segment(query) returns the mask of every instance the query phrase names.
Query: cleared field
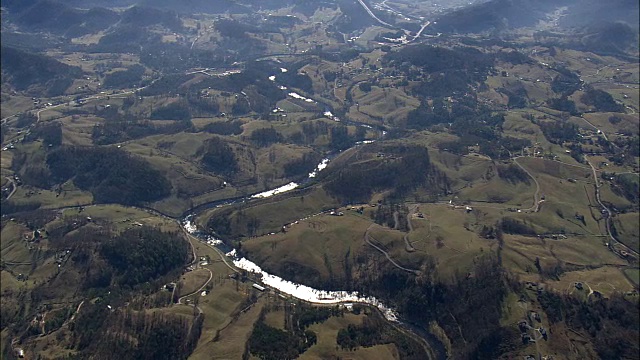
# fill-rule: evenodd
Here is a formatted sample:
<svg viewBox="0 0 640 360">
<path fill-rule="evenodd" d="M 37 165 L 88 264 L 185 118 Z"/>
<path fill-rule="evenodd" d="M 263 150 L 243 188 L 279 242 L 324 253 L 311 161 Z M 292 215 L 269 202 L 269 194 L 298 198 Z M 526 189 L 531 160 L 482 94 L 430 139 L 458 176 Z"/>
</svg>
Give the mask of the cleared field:
<svg viewBox="0 0 640 360">
<path fill-rule="evenodd" d="M 27 244 L 24 240 L 24 234 L 28 234 L 30 238 L 32 233 L 29 229 L 22 225 L 11 221 L 7 221 L 0 232 L 1 256 L 3 262 L 16 263 L 24 263 L 31 264 L 31 255 Z"/>
<path fill-rule="evenodd" d="M 116 229 L 120 231 L 131 228 L 135 226 L 146 225 L 154 227 L 159 226 L 165 231 L 179 231 L 179 225 L 173 220 L 157 216 L 148 212 L 139 209 L 112 204 L 108 205 L 98 205 L 88 206 L 80 213 L 77 209 L 68 209 L 63 211 L 63 216 L 67 217 L 82 216 L 88 216 L 92 218 L 92 221 L 99 223 L 111 223 Z"/>
<path fill-rule="evenodd" d="M 248 254 L 251 259 L 266 269 L 270 269 L 276 273 L 282 273 L 286 267 L 290 267 L 299 269 L 297 276 L 301 276 L 302 269 L 308 274 L 315 274 L 315 281 L 325 281 L 334 276 L 341 278 L 345 276 L 343 263 L 346 257 L 352 257 L 359 253 L 364 245 L 363 237 L 371 222 L 366 219 L 348 212 L 343 216 L 319 215 L 292 225 L 288 228 L 286 233 L 282 233 L 250 239 L 243 242 L 243 248 Z"/>
<path fill-rule="evenodd" d="M 279 329 L 284 330 L 285 328 L 285 314 L 284 310 L 280 309 L 278 310 L 274 310 L 270 311 L 265 314 L 264 323 L 269 326 Z"/>
<path fill-rule="evenodd" d="M 625 273 L 629 280 L 634 284 L 636 288 L 640 285 L 640 269 L 636 268 L 629 268 L 624 270 Z"/>
<path fill-rule="evenodd" d="M 536 257 L 538 259 L 543 269 L 551 269 L 558 265 L 569 271 L 573 267 L 581 268 L 588 266 L 623 265 L 627 263 L 613 254 L 603 244 L 603 239 L 596 237 L 570 237 L 564 240 L 553 240 L 511 235 L 505 235 L 505 244 L 503 250 L 503 264 L 514 272 L 522 275 L 533 274 L 537 277 L 538 272 L 535 266 Z"/>
<path fill-rule="evenodd" d="M 638 220 L 640 216 L 636 211 L 631 213 L 621 214 L 616 215 L 613 219 L 613 223 L 617 232 L 618 238 L 619 240 L 631 248 L 638 250 L 640 246 L 640 225 Z"/>
<path fill-rule="evenodd" d="M 182 287 L 179 296 L 181 296 L 192 293 L 204 285 L 209 278 L 210 272 L 204 269 L 196 269 L 196 270 L 185 273 L 180 279 L 179 281 Z"/>
<path fill-rule="evenodd" d="M 255 234 L 265 234 L 281 231 L 283 225 L 296 221 L 300 219 L 337 205 L 336 200 L 331 198 L 325 191 L 319 188 L 313 188 L 309 193 L 290 195 L 284 195 L 284 197 L 276 198 L 268 202 L 258 204 L 235 211 L 228 217 L 229 221 L 240 235 L 250 236 L 250 221 L 256 224 L 253 219 L 258 219 L 257 226 L 255 230 Z M 220 209 L 212 209 L 197 218 L 198 225 L 204 227 L 211 217 L 218 216 Z"/>
<path fill-rule="evenodd" d="M 484 224 L 492 224 L 497 217 L 496 210 L 492 209 L 478 208 L 469 213 L 462 209 L 454 209 L 447 205 L 441 204 L 419 204 L 418 212 L 424 213 L 424 219 L 412 219 L 413 231 L 409 233 L 408 239 L 416 250 L 416 254 L 430 255 L 435 259 L 438 272 L 443 281 L 451 280 L 451 276 L 457 272 L 465 273 L 473 267 L 473 261 L 475 257 L 486 251 L 492 251 L 493 246 L 497 247 L 497 241 L 480 238 L 477 234 L 476 227 L 481 223 L 477 220 L 481 218 Z"/>
<path fill-rule="evenodd" d="M 189 358 L 194 359 L 240 359 L 245 351 L 245 345 L 251 334 L 254 325 L 257 320 L 261 310 L 265 303 L 264 299 L 259 299 L 258 302 L 246 311 L 239 314 L 239 316 L 233 321 L 224 330 L 220 331 L 218 339 L 214 341 L 210 338 L 205 337 L 206 334 L 204 330 L 197 348 Z M 208 325 L 204 327 L 208 330 Z M 205 324 L 207 321 L 205 315 Z"/>
<path fill-rule="evenodd" d="M 33 103 L 31 98 L 24 96 L 5 96 L 3 93 L 2 101 L 2 105 L 0 109 L 0 117 L 3 118 L 17 114 L 33 108 Z"/>
<path fill-rule="evenodd" d="M 619 268 L 611 267 L 602 267 L 597 269 L 576 271 L 565 273 L 561 276 L 559 281 L 548 281 L 545 283 L 558 292 L 575 293 L 581 292 L 573 286 L 577 282 L 583 282 L 585 285 L 582 291 L 586 291 L 585 297 L 589 294 L 589 289 L 599 292 L 606 296 L 610 296 L 614 292 L 627 292 L 633 289 L 633 286 Z"/>
</svg>

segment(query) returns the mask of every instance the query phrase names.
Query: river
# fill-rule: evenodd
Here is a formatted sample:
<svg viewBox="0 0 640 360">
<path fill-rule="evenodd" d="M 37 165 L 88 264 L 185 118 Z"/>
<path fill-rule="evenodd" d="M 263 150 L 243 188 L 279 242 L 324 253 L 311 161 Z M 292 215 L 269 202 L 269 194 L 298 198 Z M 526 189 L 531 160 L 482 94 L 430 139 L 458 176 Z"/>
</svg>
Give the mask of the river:
<svg viewBox="0 0 640 360">
<path fill-rule="evenodd" d="M 304 301 L 317 304 L 336 304 L 359 303 L 373 306 L 380 310 L 387 320 L 423 339 L 431 352 L 430 358 L 439 359 L 446 359 L 446 351 L 440 342 L 426 330 L 406 322 L 401 321 L 397 312 L 391 307 L 374 297 L 351 291 L 332 291 L 316 289 L 303 284 L 295 283 L 264 271 L 259 265 L 246 258 L 236 256 L 236 250 L 210 234 L 198 229 L 193 220 L 202 210 L 215 206 L 230 205 L 255 199 L 266 198 L 293 190 L 311 181 L 323 170 L 327 167 L 332 158 L 338 155 L 337 153 L 323 159 L 307 177 L 298 183 L 293 182 L 277 188 L 252 195 L 247 198 L 244 197 L 219 201 L 199 207 L 197 211 L 185 216 L 181 223 L 185 230 L 201 241 L 216 247 L 228 256 L 236 267 L 258 275 L 264 285 Z M 372 141 L 356 143 L 355 147 Z"/>
</svg>

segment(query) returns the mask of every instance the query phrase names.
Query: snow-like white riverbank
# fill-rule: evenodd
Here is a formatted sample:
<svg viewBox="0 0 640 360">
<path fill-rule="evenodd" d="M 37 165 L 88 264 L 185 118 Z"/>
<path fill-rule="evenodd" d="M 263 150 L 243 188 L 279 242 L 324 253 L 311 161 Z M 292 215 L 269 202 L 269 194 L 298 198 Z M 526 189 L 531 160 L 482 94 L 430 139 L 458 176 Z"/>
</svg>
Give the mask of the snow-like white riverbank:
<svg viewBox="0 0 640 360">
<path fill-rule="evenodd" d="M 315 103 L 315 101 L 311 99 L 305 97 L 295 92 L 290 92 L 288 95 L 293 98 L 302 100 L 306 102 L 313 103 Z"/>
<path fill-rule="evenodd" d="M 338 291 L 328 291 L 315 289 L 311 287 L 291 282 L 263 271 L 258 265 L 245 258 L 237 258 L 233 260 L 235 266 L 241 269 L 261 275 L 263 283 L 268 286 L 299 299 L 313 303 L 320 304 L 357 303 L 365 303 L 375 306 L 382 311 L 386 319 L 390 321 L 397 321 L 397 314 L 374 297 L 363 297 L 356 292 Z"/>
<path fill-rule="evenodd" d="M 292 182 L 277 188 L 256 194 L 255 194 L 251 196 L 252 199 L 259 198 L 266 198 L 282 193 L 293 190 L 299 186 L 299 184 L 294 182 Z"/>
<path fill-rule="evenodd" d="M 326 168 L 330 160 L 328 158 L 324 158 L 311 173 L 309 173 L 308 177 L 310 178 L 314 178 L 318 175 L 316 174 Z"/>
</svg>

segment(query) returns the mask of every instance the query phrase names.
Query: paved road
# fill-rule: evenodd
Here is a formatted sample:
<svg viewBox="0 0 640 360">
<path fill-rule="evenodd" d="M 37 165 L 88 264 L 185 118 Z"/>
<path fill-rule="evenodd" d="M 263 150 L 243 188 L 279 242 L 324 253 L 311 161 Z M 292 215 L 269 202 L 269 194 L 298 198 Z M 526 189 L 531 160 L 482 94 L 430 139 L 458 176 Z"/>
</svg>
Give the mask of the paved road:
<svg viewBox="0 0 640 360">
<path fill-rule="evenodd" d="M 540 205 L 543 201 L 544 200 L 540 200 L 539 196 L 540 192 L 540 186 L 536 178 L 524 167 L 517 161 L 520 157 L 515 157 L 517 158 L 513 158 L 514 163 L 518 166 L 530 176 L 533 180 L 536 186 L 536 190 L 534 194 L 533 201 L 533 206 L 528 209 L 527 209 L 523 211 L 532 212 L 538 212 L 539 210 Z"/>
<path fill-rule="evenodd" d="M 8 195 L 6 199 L 8 200 L 13 196 L 17 189 L 17 186 L 14 181 L 10 177 L 6 177 L 7 180 L 11 183 L 12 189 L 11 193 Z"/>
<path fill-rule="evenodd" d="M 591 167 L 595 183 L 596 200 L 601 207 L 604 211 L 606 215 L 605 220 L 605 226 L 607 234 L 611 241 L 609 247 L 614 253 L 618 254 L 617 250 L 614 248 L 614 244 L 623 248 L 628 252 L 634 254 L 638 256 L 638 251 L 630 248 L 624 244 L 618 241 L 614 236 L 611 230 L 611 219 L 613 214 L 609 208 L 601 201 L 601 197 L 600 188 L 602 185 L 601 181 L 598 179 L 595 167 L 594 167 L 585 154 L 585 159 Z"/>
<path fill-rule="evenodd" d="M 395 28 L 395 26 L 385 22 L 377 17 L 366 4 L 363 0 L 358 0 L 358 1 L 360 4 L 366 11 L 369 15 L 371 17 L 379 23 L 384 26 L 388 27 Z"/>
</svg>

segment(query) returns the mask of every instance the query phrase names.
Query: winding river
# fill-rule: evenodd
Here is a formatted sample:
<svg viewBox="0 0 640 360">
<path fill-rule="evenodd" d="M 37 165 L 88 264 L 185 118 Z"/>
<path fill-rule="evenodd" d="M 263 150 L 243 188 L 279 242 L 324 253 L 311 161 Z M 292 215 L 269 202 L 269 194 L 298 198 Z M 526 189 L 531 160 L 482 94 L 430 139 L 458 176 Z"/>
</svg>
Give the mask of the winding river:
<svg viewBox="0 0 640 360">
<path fill-rule="evenodd" d="M 431 334 L 423 329 L 406 322 L 401 321 L 397 312 L 391 307 L 374 297 L 350 291 L 330 291 L 317 289 L 301 284 L 289 281 L 265 271 L 257 264 L 246 258 L 236 256 L 236 250 L 210 234 L 198 229 L 193 220 L 202 210 L 217 206 L 230 205 L 252 200 L 266 198 L 293 190 L 312 181 L 329 163 L 337 154 L 332 154 L 322 160 L 306 178 L 299 182 L 292 182 L 274 189 L 262 192 L 246 197 L 231 199 L 205 204 L 195 209 L 181 221 L 182 228 L 190 234 L 201 241 L 217 248 L 227 255 L 236 267 L 258 275 L 265 286 L 272 288 L 297 299 L 316 304 L 350 304 L 357 303 L 370 305 L 379 309 L 386 319 L 406 332 L 408 332 L 421 339 L 430 351 L 429 357 L 433 359 L 446 359 L 446 351 L 440 342 Z M 373 141 L 356 142 L 353 148 Z"/>
</svg>

